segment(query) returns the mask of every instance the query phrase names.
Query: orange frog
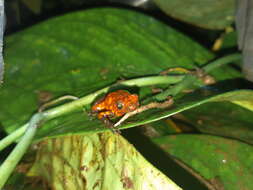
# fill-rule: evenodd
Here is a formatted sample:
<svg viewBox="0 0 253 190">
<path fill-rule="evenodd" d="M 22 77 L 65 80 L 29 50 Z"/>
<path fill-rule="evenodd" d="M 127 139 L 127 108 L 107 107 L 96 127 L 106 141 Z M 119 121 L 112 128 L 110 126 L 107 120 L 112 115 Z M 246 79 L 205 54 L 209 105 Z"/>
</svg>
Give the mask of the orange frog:
<svg viewBox="0 0 253 190">
<path fill-rule="evenodd" d="M 117 90 L 119 91 L 112 92 L 108 94 L 102 99 L 96 102 L 95 103 L 92 107 L 92 112 L 97 114 L 98 119 L 104 120 L 108 119 L 122 116 L 127 113 L 136 110 L 139 106 L 138 95 L 134 94 L 130 94 L 129 92 L 122 90 Z"/>
</svg>

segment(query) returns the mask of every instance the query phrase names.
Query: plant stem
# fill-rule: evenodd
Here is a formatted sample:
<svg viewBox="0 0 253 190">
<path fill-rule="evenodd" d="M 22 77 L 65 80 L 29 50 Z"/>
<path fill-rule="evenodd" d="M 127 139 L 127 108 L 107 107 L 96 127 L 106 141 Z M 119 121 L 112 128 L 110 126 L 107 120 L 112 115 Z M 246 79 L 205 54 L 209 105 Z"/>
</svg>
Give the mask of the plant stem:
<svg viewBox="0 0 253 190">
<path fill-rule="evenodd" d="M 2 189 L 4 185 L 15 168 L 17 164 L 23 156 L 31 143 L 35 134 L 39 124 L 42 120 L 43 118 L 43 114 L 39 113 L 36 113 L 31 119 L 29 123 L 26 131 L 25 134 L 20 141 L 16 146 L 14 149 L 2 164 L 0 167 L 0 189 Z"/>
<path fill-rule="evenodd" d="M 197 80 L 196 76 L 195 76 L 191 74 L 187 74 L 181 82 L 176 84 L 175 86 L 167 88 L 167 89 L 160 93 L 144 100 L 143 103 L 145 104 L 152 101 L 164 101 L 170 96 L 175 96 L 179 93 L 186 89 L 191 88 L 189 87 L 194 86 L 195 81 Z"/>
<path fill-rule="evenodd" d="M 0 141 L 0 151 L 4 149 L 6 147 L 12 143 L 17 139 L 23 135 L 25 131 L 28 126 L 28 123 L 26 123 L 26 124 L 14 131 L 9 135 Z"/>
<path fill-rule="evenodd" d="M 170 88 L 169 88 L 162 92 L 152 97 L 153 100 L 161 101 L 166 100 L 168 96 L 174 96 L 181 92 L 181 91 L 190 87 L 194 85 L 195 81 L 197 81 L 197 78 L 191 74 L 186 74 L 184 78 L 181 82 Z M 242 55 L 238 53 L 236 54 L 232 54 L 221 58 L 213 61 L 206 65 L 207 66 L 202 67 L 202 70 L 206 73 L 207 73 L 217 68 L 222 66 L 242 59 Z M 144 101 L 146 102 L 151 100 L 149 99 L 148 99 Z"/>
<path fill-rule="evenodd" d="M 207 64 L 206 66 L 202 67 L 203 70 L 207 73 L 208 73 L 213 70 L 221 66 L 238 61 L 242 59 L 242 55 L 238 53 L 234 54 L 233 54 L 226 56 L 223 57 L 213 61 L 212 62 Z"/>
<path fill-rule="evenodd" d="M 166 100 L 168 96 L 175 96 L 179 93 L 188 88 L 192 86 L 197 79 L 196 76 L 189 74 L 187 75 L 186 75 L 182 81 L 182 82 L 179 83 L 172 87 L 167 89 L 161 93 L 157 94 L 158 95 L 153 96 L 153 98 L 159 101 L 161 101 Z"/>
</svg>

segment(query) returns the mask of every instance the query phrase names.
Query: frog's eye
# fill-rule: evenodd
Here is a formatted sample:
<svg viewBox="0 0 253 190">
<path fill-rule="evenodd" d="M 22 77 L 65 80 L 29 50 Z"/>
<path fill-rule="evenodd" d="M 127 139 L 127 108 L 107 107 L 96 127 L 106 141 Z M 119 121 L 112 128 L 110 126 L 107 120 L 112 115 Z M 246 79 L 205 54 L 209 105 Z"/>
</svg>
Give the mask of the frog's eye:
<svg viewBox="0 0 253 190">
<path fill-rule="evenodd" d="M 124 105 L 123 104 L 121 101 L 118 101 L 116 104 L 118 109 L 122 109 Z"/>
</svg>

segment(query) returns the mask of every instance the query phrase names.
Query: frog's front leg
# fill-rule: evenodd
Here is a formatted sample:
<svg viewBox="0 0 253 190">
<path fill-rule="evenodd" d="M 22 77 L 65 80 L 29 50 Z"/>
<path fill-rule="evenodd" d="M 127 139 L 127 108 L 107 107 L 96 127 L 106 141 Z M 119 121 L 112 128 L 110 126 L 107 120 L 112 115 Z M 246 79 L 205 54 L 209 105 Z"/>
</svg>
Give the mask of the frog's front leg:
<svg viewBox="0 0 253 190">
<path fill-rule="evenodd" d="M 104 118 L 108 118 L 108 119 L 113 117 L 114 116 L 112 112 L 110 111 L 102 111 L 97 114 L 98 119 L 103 120 Z"/>
<path fill-rule="evenodd" d="M 112 112 L 110 111 L 105 111 L 98 113 L 97 117 L 107 126 L 105 127 L 107 127 L 113 131 L 114 133 L 118 133 L 118 134 L 120 133 L 119 129 L 118 129 L 114 127 L 114 123 L 112 122 L 111 122 L 110 118 L 112 118 L 114 116 Z"/>
</svg>

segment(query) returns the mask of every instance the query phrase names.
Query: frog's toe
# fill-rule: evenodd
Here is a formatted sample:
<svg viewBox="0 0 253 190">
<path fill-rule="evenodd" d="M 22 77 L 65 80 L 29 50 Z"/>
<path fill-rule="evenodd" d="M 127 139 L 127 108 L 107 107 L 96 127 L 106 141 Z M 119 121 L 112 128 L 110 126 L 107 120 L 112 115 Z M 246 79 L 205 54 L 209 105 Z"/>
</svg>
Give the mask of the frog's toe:
<svg viewBox="0 0 253 190">
<path fill-rule="evenodd" d="M 114 127 L 114 123 L 112 122 L 107 118 L 103 118 L 101 119 L 106 126 L 108 128 L 112 130 L 112 132 L 119 134 L 120 134 L 120 130 L 118 128 Z"/>
</svg>

